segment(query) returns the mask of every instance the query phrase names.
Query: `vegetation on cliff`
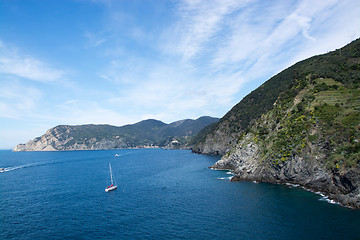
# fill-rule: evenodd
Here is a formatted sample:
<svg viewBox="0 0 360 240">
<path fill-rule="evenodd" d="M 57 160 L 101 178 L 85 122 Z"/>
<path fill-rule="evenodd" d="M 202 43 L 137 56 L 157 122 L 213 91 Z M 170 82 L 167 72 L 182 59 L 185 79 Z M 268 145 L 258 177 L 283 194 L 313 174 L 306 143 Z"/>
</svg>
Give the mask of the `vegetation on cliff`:
<svg viewBox="0 0 360 240">
<path fill-rule="evenodd" d="M 316 78 L 306 82 L 306 86 L 297 94 L 295 98 L 288 98 L 286 93 L 280 96 L 275 104 L 274 108 L 265 114 L 248 129 L 254 136 L 253 140 L 263 147 L 263 159 L 271 162 L 276 165 L 298 155 L 307 156 L 314 148 L 319 148 L 325 155 L 324 159 L 326 167 L 335 171 L 340 170 L 344 170 L 353 167 L 357 167 L 360 161 L 360 156 L 359 152 L 360 146 L 360 133 L 359 129 L 360 123 L 360 90 L 355 88 L 349 87 L 342 83 L 330 78 Z M 288 92 L 292 91 L 300 85 L 291 87 Z M 242 140 L 240 135 L 238 140 Z"/>
<path fill-rule="evenodd" d="M 310 59 L 304 67 L 300 77 L 294 80 L 295 84 L 289 89 L 281 94 L 279 98 L 279 104 L 272 111 L 283 127 L 271 138 L 264 142 L 272 142 L 274 146 L 274 150 L 281 156 L 281 162 L 289 155 L 299 154 L 303 151 L 308 152 L 308 148 L 312 145 L 317 144 L 322 146 L 326 155 L 324 159 L 327 167 L 335 171 L 349 169 L 347 168 L 357 167 L 360 162 L 359 144 L 360 136 L 360 60 L 360 39 L 343 48 L 328 54 Z M 276 162 L 280 159 L 272 157 Z"/>
</svg>

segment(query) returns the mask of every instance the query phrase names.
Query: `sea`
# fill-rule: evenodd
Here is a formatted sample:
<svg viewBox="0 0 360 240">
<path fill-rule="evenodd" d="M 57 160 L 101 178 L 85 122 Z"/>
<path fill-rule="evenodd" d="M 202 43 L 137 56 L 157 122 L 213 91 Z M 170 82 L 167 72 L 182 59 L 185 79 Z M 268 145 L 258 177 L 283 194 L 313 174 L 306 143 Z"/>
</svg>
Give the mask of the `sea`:
<svg viewBox="0 0 360 240">
<path fill-rule="evenodd" d="M 119 150 L 49 152 L 12 152 L 8 150 L 0 150 L 0 166 L 6 169 L 0 173 L 0 239 L 163 239 L 335 239 L 360 239 L 360 210 L 349 209 L 330 201 L 323 196 L 297 187 L 263 183 L 247 182 L 230 182 L 231 173 L 227 171 L 212 170 L 208 168 L 221 157 L 200 155 L 183 150 L 145 149 L 125 149 Z M 110 184 L 109 162 L 112 169 L 118 188 L 110 192 L 105 192 L 105 188 Z"/>
</svg>

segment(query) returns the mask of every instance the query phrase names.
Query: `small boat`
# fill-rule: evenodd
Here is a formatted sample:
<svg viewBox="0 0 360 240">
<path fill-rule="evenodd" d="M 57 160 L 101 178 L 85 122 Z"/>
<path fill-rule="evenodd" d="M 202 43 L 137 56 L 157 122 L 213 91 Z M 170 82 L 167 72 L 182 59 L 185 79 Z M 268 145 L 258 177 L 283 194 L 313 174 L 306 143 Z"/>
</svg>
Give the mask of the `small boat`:
<svg viewBox="0 0 360 240">
<path fill-rule="evenodd" d="M 119 154 L 115 154 L 115 157 L 119 157 L 120 155 Z"/>
<path fill-rule="evenodd" d="M 0 168 L 0 172 L 4 172 L 5 170 L 5 168 Z"/>
<path fill-rule="evenodd" d="M 105 188 L 105 192 L 107 192 L 117 189 L 117 187 L 115 179 L 112 172 L 111 165 L 109 162 L 109 166 L 111 181 L 111 185 L 110 185 Z"/>
</svg>

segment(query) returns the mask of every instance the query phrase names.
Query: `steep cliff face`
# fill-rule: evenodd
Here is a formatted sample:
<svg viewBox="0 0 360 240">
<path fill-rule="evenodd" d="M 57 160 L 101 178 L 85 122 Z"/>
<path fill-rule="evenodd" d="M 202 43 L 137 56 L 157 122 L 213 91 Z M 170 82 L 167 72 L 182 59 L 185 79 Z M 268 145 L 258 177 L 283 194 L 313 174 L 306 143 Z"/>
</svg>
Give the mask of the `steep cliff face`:
<svg viewBox="0 0 360 240">
<path fill-rule="evenodd" d="M 234 137 L 230 134 L 229 134 L 223 129 L 223 125 L 221 125 L 220 127 L 213 132 L 207 135 L 205 139 L 201 142 L 192 147 L 192 151 L 196 153 L 215 155 L 222 155 L 229 151 L 235 144 Z"/>
<path fill-rule="evenodd" d="M 89 138 L 86 137 L 82 138 L 81 137 L 76 139 L 72 136 L 74 128 L 70 126 L 59 126 L 49 130 L 43 135 L 32 140 L 31 140 L 25 144 L 20 144 L 15 147 L 13 151 L 55 151 L 78 150 L 95 150 L 106 149 L 123 148 L 127 146 L 123 139 L 116 136 L 109 139 L 93 137 Z"/>
<path fill-rule="evenodd" d="M 193 151 L 208 154 L 218 153 L 223 154 L 223 158 L 211 167 L 221 169 L 232 169 L 235 175 L 232 181 L 241 180 L 298 184 L 315 191 L 320 191 L 344 205 L 360 209 L 360 73 L 360 40 L 356 40 L 340 50 L 313 57 L 298 63 L 275 76 L 261 86 L 246 97 L 230 111 L 214 126 L 206 132 L 194 146 Z M 278 84 L 286 87 L 276 88 Z M 273 91 L 271 86 L 275 87 Z"/>
</svg>

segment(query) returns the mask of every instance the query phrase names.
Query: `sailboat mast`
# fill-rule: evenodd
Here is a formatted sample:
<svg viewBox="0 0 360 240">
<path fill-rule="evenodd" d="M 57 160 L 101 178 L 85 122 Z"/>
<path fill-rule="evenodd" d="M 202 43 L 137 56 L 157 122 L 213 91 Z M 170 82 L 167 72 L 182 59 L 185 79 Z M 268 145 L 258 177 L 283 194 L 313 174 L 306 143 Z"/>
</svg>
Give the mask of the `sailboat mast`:
<svg viewBox="0 0 360 240">
<path fill-rule="evenodd" d="M 111 178 L 111 183 L 113 186 L 113 177 L 112 173 L 111 164 L 109 163 L 110 174 Z"/>
</svg>

